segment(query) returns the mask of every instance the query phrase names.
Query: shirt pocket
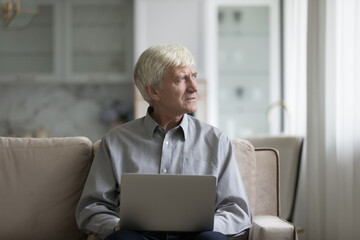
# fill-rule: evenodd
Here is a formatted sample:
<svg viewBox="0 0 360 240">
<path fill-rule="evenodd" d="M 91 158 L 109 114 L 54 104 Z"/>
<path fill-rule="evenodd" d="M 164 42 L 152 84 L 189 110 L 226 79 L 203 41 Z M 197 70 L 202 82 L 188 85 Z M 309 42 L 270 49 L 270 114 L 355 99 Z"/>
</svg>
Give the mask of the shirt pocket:
<svg viewBox="0 0 360 240">
<path fill-rule="evenodd" d="M 190 157 L 183 157 L 182 172 L 182 174 L 191 175 L 210 175 L 217 176 L 217 167 L 215 163 L 213 161 L 209 160 L 198 159 L 188 156 Z"/>
</svg>

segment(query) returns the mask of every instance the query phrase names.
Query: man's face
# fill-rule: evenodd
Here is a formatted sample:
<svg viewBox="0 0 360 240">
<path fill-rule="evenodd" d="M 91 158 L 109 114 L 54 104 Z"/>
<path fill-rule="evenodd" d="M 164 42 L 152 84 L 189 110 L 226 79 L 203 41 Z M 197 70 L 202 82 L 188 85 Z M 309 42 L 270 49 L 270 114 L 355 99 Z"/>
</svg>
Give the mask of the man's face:
<svg viewBox="0 0 360 240">
<path fill-rule="evenodd" d="M 170 68 L 166 71 L 164 76 L 162 80 L 162 84 L 161 88 L 157 89 L 158 93 L 158 99 L 154 105 L 157 110 L 165 114 L 177 115 L 182 115 L 186 113 L 191 113 L 197 111 L 197 93 L 198 89 L 196 79 L 197 73 L 193 65 L 188 67 L 184 67 Z"/>
</svg>

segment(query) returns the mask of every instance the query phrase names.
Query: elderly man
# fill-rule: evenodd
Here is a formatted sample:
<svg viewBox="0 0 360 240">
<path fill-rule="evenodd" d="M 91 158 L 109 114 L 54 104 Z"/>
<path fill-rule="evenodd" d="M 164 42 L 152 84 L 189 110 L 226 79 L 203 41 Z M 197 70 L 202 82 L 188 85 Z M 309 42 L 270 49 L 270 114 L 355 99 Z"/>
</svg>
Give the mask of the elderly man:
<svg viewBox="0 0 360 240">
<path fill-rule="evenodd" d="M 198 88 L 196 80 L 197 74 L 193 55 L 185 47 L 178 45 L 162 45 L 149 48 L 140 56 L 134 70 L 134 82 L 149 106 L 146 116 L 129 122 L 113 129 L 104 136 L 93 163 L 76 212 L 79 228 L 90 234 L 94 234 L 103 239 L 194 239 L 198 240 L 207 239 L 227 239 L 227 236 L 242 235 L 251 225 L 251 213 L 244 187 L 239 173 L 229 139 L 219 130 L 189 115 L 197 110 L 197 94 Z M 182 174 L 213 175 L 217 177 L 216 206 L 213 231 L 197 233 L 139 232 L 130 229 L 120 229 L 121 221 L 118 216 L 119 206 L 119 188 L 122 173 Z"/>
</svg>

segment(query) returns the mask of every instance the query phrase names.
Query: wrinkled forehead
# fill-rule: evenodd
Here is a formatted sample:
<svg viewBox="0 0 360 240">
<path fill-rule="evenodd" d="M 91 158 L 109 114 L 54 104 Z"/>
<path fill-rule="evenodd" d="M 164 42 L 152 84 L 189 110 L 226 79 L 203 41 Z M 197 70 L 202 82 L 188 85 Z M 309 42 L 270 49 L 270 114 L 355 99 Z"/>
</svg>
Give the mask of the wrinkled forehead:
<svg viewBox="0 0 360 240">
<path fill-rule="evenodd" d="M 191 75 L 196 74 L 196 70 L 194 65 L 189 65 L 191 66 L 179 67 L 168 67 L 166 71 L 166 72 L 171 73 L 178 75 Z"/>
</svg>

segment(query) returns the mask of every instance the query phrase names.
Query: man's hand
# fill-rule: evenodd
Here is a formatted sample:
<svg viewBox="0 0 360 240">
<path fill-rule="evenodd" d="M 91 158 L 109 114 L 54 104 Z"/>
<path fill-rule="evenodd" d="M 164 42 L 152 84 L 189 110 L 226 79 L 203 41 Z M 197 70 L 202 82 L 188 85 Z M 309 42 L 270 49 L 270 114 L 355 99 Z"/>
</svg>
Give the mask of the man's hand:
<svg viewBox="0 0 360 240">
<path fill-rule="evenodd" d="M 120 219 L 119 221 L 115 228 L 114 227 L 114 231 L 116 231 L 120 230 Z"/>
</svg>

